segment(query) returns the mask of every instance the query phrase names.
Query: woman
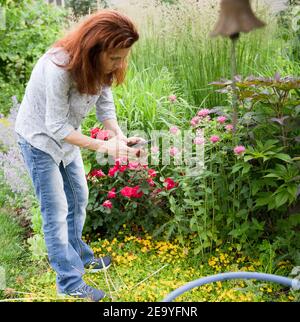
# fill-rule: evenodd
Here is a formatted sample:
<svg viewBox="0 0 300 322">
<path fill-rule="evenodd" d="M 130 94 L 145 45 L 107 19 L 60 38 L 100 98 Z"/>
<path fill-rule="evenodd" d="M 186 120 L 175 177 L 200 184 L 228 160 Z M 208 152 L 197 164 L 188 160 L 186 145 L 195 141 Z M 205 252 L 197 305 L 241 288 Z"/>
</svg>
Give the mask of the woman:
<svg viewBox="0 0 300 322">
<path fill-rule="evenodd" d="M 108 268 L 112 260 L 107 256 L 97 259 L 90 248 L 82 239 L 82 230 L 84 225 L 88 200 L 88 190 L 80 148 L 85 148 L 105 153 L 114 157 L 134 157 L 141 151 L 128 146 L 143 140 L 135 137 L 127 139 L 118 125 L 110 86 L 114 83 L 119 84 L 123 83 L 126 67 L 126 59 L 132 46 L 139 38 L 136 28 L 130 19 L 124 15 L 112 10 L 103 10 L 89 16 L 72 31 L 58 41 L 39 59 L 32 72 L 16 120 L 15 130 L 18 135 L 18 143 L 40 204 L 43 221 L 43 228 L 50 264 L 57 274 L 56 281 L 58 293 L 99 301 L 106 295 L 103 291 L 91 287 L 84 282 L 82 278 L 86 268 L 93 272 Z M 97 119 L 113 134 L 108 141 L 103 141 L 83 135 L 80 130 L 80 123 L 95 104 Z"/>
</svg>

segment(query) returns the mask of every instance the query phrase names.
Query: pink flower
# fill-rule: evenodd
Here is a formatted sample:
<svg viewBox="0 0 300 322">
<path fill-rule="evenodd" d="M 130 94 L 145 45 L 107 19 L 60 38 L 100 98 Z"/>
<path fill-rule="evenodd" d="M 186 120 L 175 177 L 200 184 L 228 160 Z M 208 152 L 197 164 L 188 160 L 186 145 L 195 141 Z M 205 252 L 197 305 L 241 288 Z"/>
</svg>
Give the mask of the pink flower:
<svg viewBox="0 0 300 322">
<path fill-rule="evenodd" d="M 123 165 L 121 166 L 120 166 L 119 170 L 120 172 L 124 172 L 128 167 L 127 165 Z"/>
<path fill-rule="evenodd" d="M 210 110 L 208 109 L 202 109 L 198 111 L 197 115 L 200 117 L 206 117 L 209 113 L 210 115 Z"/>
<path fill-rule="evenodd" d="M 106 176 L 102 170 L 100 169 L 94 169 L 94 170 L 90 172 L 90 176 L 95 177 L 104 177 Z"/>
<path fill-rule="evenodd" d="M 126 186 L 120 190 L 121 196 L 122 194 L 125 198 L 126 197 L 130 198 L 132 195 L 132 188 L 127 186 Z"/>
<path fill-rule="evenodd" d="M 133 170 L 137 169 L 139 167 L 140 163 L 138 162 L 129 162 L 128 165 L 128 169 Z"/>
<path fill-rule="evenodd" d="M 115 187 L 111 189 L 108 193 L 108 199 L 112 199 L 116 197 L 116 193 L 115 192 L 116 188 Z"/>
<path fill-rule="evenodd" d="M 157 174 L 155 170 L 153 169 L 148 169 L 148 173 L 150 177 L 151 178 L 157 177 L 156 176 Z"/>
<path fill-rule="evenodd" d="M 171 147 L 169 151 L 169 154 L 174 157 L 174 156 L 178 154 L 179 152 L 178 148 L 174 147 Z"/>
<path fill-rule="evenodd" d="M 171 103 L 172 103 L 176 102 L 177 98 L 176 95 L 173 94 L 168 97 L 168 98 Z"/>
<path fill-rule="evenodd" d="M 121 163 L 122 164 L 127 164 L 128 162 L 128 158 L 124 156 L 125 157 L 116 158 L 115 161 L 115 166 L 119 167 Z"/>
<path fill-rule="evenodd" d="M 109 131 L 105 130 L 100 130 L 97 134 L 96 138 L 100 140 L 108 140 L 109 138 Z"/>
<path fill-rule="evenodd" d="M 110 177 L 114 177 L 115 173 L 118 172 L 119 168 L 119 167 L 115 165 L 115 166 L 109 169 L 108 176 Z"/>
<path fill-rule="evenodd" d="M 155 183 L 152 178 L 148 178 L 150 179 L 147 179 L 148 184 L 153 187 L 154 185 L 155 187 Z"/>
<path fill-rule="evenodd" d="M 173 125 L 170 129 L 170 133 L 175 134 L 177 134 L 179 130 L 178 127 L 174 126 Z"/>
<path fill-rule="evenodd" d="M 219 141 L 220 141 L 220 137 L 216 135 L 214 135 L 210 137 L 210 141 L 213 143 L 215 143 Z"/>
<path fill-rule="evenodd" d="M 219 122 L 221 124 L 226 123 L 224 122 L 228 119 L 224 116 L 220 116 L 217 118 L 217 122 Z"/>
<path fill-rule="evenodd" d="M 109 131 L 105 130 L 101 130 L 101 129 L 97 127 L 98 128 L 94 128 L 90 130 L 90 136 L 95 139 L 104 140 L 108 140 L 109 138 Z"/>
<path fill-rule="evenodd" d="M 159 153 L 159 147 L 155 146 L 154 146 L 152 147 L 151 148 L 151 152 L 155 154 Z"/>
<path fill-rule="evenodd" d="M 112 207 L 112 202 L 109 200 L 105 200 L 107 201 L 104 201 L 102 205 L 103 207 L 111 209 Z"/>
<path fill-rule="evenodd" d="M 200 137 L 196 137 L 194 140 L 194 144 L 199 145 L 204 144 L 205 140 L 204 138 Z"/>
<path fill-rule="evenodd" d="M 165 178 L 164 183 L 167 185 L 165 186 L 167 190 L 170 190 L 178 185 L 179 184 L 175 183 L 172 179 L 168 177 L 169 178 Z"/>
<path fill-rule="evenodd" d="M 234 149 L 234 153 L 237 155 L 239 155 L 245 152 L 245 150 L 246 150 L 244 146 L 236 146 Z"/>
<path fill-rule="evenodd" d="M 194 116 L 190 122 L 190 123 L 194 128 L 199 122 L 200 118 L 197 116 L 195 116 L 195 118 Z"/>
<path fill-rule="evenodd" d="M 132 197 L 139 198 L 141 198 L 143 195 L 143 191 L 140 191 L 140 186 L 136 185 L 138 186 L 133 187 L 132 190 Z"/>
<path fill-rule="evenodd" d="M 233 125 L 231 124 L 227 124 L 225 127 L 226 130 L 228 131 L 232 131 L 233 129 Z"/>
</svg>

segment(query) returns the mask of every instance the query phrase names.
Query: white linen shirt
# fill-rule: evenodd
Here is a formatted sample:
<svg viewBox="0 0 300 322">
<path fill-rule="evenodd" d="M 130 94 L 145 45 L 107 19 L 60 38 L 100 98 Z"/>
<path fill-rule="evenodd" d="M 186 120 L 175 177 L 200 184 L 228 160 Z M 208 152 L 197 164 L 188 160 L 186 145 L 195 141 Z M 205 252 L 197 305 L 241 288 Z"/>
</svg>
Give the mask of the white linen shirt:
<svg viewBox="0 0 300 322">
<path fill-rule="evenodd" d="M 53 61 L 61 65 L 66 63 L 70 56 L 61 48 L 50 48 L 37 62 L 32 71 L 31 76 L 27 85 L 24 96 L 18 111 L 15 126 L 16 133 L 20 135 L 33 146 L 51 155 L 58 166 L 62 160 L 64 166 L 66 166 L 75 159 L 80 150 L 78 146 L 67 143 L 64 138 L 69 135 L 72 131 L 77 130 L 81 132 L 81 123 L 83 119 L 96 104 L 96 117 L 101 122 L 107 119 L 117 119 L 115 109 L 111 88 L 107 86 L 103 87 L 100 95 L 92 95 L 80 94 L 76 88 L 69 72 L 60 67 L 56 66 Z"/>
</svg>

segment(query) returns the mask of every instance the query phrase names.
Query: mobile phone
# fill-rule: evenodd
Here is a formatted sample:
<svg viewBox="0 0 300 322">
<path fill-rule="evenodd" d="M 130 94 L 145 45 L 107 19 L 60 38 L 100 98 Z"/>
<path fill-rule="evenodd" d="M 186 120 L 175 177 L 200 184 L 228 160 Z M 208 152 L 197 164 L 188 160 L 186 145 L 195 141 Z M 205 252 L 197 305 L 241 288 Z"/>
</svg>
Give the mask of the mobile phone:
<svg viewBox="0 0 300 322">
<path fill-rule="evenodd" d="M 146 140 L 148 141 L 139 142 L 135 144 L 131 145 L 128 146 L 135 148 L 143 146 L 151 142 L 153 140 Z"/>
</svg>

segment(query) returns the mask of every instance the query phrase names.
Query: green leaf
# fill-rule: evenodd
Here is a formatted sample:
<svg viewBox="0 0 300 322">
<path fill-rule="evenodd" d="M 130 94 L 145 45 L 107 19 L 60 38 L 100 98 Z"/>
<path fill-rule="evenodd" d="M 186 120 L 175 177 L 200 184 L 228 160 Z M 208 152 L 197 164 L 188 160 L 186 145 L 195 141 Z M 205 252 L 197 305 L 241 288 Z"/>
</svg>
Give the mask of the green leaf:
<svg viewBox="0 0 300 322">
<path fill-rule="evenodd" d="M 90 162 L 86 163 L 84 163 L 84 167 L 85 175 L 88 175 L 89 171 L 90 173 L 91 167 L 92 167 Z"/>
<path fill-rule="evenodd" d="M 286 203 L 289 197 L 289 194 L 285 192 L 281 192 L 277 194 L 275 198 L 275 202 L 277 207 L 279 207 L 285 203 Z"/>
<path fill-rule="evenodd" d="M 292 161 L 291 157 L 287 154 L 281 153 L 279 153 L 275 155 L 275 158 L 277 158 L 287 162 L 291 162 Z"/>
</svg>

